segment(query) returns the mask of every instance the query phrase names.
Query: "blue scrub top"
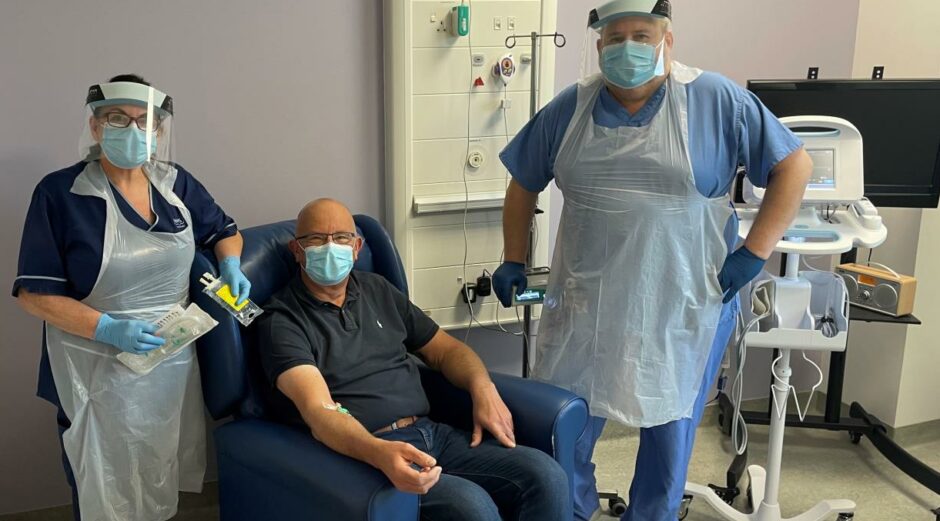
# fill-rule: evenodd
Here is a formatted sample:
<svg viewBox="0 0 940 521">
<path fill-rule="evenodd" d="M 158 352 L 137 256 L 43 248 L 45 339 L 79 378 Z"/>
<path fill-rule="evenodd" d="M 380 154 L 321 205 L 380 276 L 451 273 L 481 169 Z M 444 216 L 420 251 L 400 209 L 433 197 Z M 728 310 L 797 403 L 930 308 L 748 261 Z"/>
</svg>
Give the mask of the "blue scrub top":
<svg viewBox="0 0 940 521">
<path fill-rule="evenodd" d="M 17 277 L 14 282 L 12 293 L 15 298 L 22 287 L 32 293 L 67 296 L 79 300 L 84 299 L 94 287 L 101 265 L 106 217 L 106 202 L 99 197 L 71 194 L 72 184 L 88 163 L 80 162 L 71 167 L 49 174 L 36 186 L 26 218 L 20 250 Z M 178 208 L 170 203 L 151 185 L 151 206 L 157 218 L 152 225 L 146 222 L 115 188 L 111 186 L 122 215 L 132 224 L 143 230 L 177 233 L 191 226 L 197 246 L 211 249 L 218 241 L 237 234 L 236 224 L 217 204 L 205 188 L 188 171 L 176 164 L 178 173 L 173 190 L 190 212 L 192 222 L 187 222 Z M 58 399 L 44 346 L 37 394 L 55 404 Z"/>
<path fill-rule="evenodd" d="M 688 100 L 689 146 L 693 173 L 698 191 L 709 198 L 728 194 L 739 166 L 743 166 L 749 179 L 755 186 L 766 187 L 773 169 L 777 164 L 802 146 L 802 142 L 767 109 L 756 96 L 718 73 L 704 72 L 695 80 L 686 85 Z M 554 163 L 563 138 L 576 109 L 578 88 L 577 83 L 565 89 L 530 120 L 500 154 L 500 158 L 516 182 L 530 192 L 541 192 L 554 179 Z M 603 87 L 593 109 L 594 124 L 609 128 L 647 126 L 659 110 L 666 95 L 665 83 L 638 112 L 632 115 Z M 737 240 L 737 219 L 731 219 L 725 231 L 725 239 L 731 252 Z"/>
</svg>

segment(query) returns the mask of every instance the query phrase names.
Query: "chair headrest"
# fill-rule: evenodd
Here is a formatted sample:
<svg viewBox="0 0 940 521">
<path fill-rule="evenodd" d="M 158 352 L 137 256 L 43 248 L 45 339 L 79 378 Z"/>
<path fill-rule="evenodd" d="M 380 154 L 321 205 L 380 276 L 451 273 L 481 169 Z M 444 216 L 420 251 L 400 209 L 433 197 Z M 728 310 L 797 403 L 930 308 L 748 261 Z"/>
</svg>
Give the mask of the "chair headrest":
<svg viewBox="0 0 940 521">
<path fill-rule="evenodd" d="M 214 261 L 201 252 L 196 255 L 191 275 L 191 299 L 218 321 L 219 325 L 197 342 L 206 405 L 214 418 L 219 419 L 234 414 L 256 417 L 264 416 L 264 405 L 257 390 L 259 385 L 269 385 L 260 377 L 253 327 L 243 328 L 236 320 L 201 291 L 203 287 L 198 281 L 203 272 L 218 274 Z M 251 300 L 263 307 L 271 297 L 291 281 L 299 268 L 287 245 L 294 236 L 296 221 L 288 220 L 241 230 L 244 246 L 241 258 L 241 269 L 252 284 Z M 365 215 L 355 215 L 357 231 L 364 240 L 354 269 L 381 274 L 400 290 L 407 294 L 408 289 L 403 266 L 391 238 L 377 221 Z"/>
</svg>

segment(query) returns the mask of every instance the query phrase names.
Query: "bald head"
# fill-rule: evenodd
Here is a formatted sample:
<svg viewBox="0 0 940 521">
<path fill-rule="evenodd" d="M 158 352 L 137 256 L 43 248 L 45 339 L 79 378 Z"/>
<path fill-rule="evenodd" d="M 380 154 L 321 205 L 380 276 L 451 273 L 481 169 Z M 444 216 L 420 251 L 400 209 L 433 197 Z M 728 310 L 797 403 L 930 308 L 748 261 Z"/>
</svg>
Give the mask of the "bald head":
<svg viewBox="0 0 940 521">
<path fill-rule="evenodd" d="M 312 289 L 318 288 L 323 291 L 324 286 L 314 281 L 306 270 L 312 269 L 308 264 L 306 248 L 325 246 L 328 242 L 345 246 L 351 246 L 353 251 L 353 260 L 358 259 L 358 254 L 362 246 L 362 239 L 357 236 L 355 222 L 348 208 L 340 202 L 333 199 L 324 198 L 315 200 L 304 206 L 298 215 L 295 232 L 295 238 L 290 241 L 289 248 L 302 271 L 305 284 Z M 338 286 L 345 292 L 345 280 Z M 321 259 L 314 262 L 322 262 Z"/>
<path fill-rule="evenodd" d="M 313 233 L 356 232 L 355 222 L 348 208 L 337 200 L 326 198 L 322 198 L 310 202 L 303 207 L 297 217 L 295 236 L 300 237 Z"/>
</svg>

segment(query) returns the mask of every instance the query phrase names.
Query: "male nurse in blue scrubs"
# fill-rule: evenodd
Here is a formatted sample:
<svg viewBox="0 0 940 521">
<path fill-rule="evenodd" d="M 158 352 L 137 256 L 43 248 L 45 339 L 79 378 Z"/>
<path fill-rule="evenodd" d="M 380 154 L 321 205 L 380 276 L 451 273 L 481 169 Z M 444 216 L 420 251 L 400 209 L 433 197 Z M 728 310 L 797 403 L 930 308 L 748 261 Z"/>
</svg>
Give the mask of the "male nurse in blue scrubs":
<svg viewBox="0 0 940 521">
<path fill-rule="evenodd" d="M 738 291 L 758 274 L 799 208 L 813 166 L 800 141 L 751 94 L 723 76 L 672 62 L 671 6 L 668 0 L 612 0 L 591 11 L 588 25 L 596 32 L 600 71 L 561 92 L 524 127 L 500 155 L 512 178 L 504 206 L 505 261 L 494 275 L 494 289 L 504 306 L 526 287 L 525 264 L 529 232 L 538 195 L 553 179 L 565 197 L 540 328 L 534 376 L 586 397 L 593 417 L 578 444 L 575 483 L 575 517 L 583 521 L 599 515 L 600 509 L 591 457 L 607 419 L 641 428 L 639 451 L 624 521 L 674 521 L 681 503 L 696 427 L 736 320 Z M 750 182 L 767 190 L 759 215 L 745 242 L 737 244 L 737 223 L 728 193 L 739 165 L 745 169 Z"/>
</svg>

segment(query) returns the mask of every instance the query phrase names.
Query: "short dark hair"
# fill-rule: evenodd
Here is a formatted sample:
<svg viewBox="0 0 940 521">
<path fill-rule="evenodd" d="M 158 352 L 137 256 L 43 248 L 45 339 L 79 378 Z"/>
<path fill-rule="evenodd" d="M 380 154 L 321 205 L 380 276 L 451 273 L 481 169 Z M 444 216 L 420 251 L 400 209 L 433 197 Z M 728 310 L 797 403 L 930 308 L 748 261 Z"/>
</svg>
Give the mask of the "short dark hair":
<svg viewBox="0 0 940 521">
<path fill-rule="evenodd" d="M 145 80 L 142 76 L 135 74 L 123 74 L 112 77 L 108 82 L 129 82 L 141 84 L 147 86 L 151 86 L 151 84 Z"/>
</svg>

